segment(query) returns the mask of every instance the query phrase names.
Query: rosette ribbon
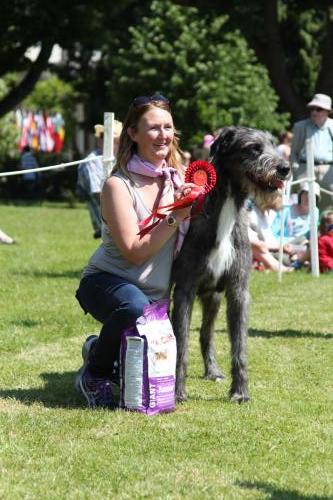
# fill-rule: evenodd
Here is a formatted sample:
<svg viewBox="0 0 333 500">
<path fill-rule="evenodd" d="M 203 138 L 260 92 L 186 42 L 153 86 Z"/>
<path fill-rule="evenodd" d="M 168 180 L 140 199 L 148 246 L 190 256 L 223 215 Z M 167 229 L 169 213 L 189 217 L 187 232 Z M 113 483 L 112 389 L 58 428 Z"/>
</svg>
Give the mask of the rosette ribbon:
<svg viewBox="0 0 333 500">
<path fill-rule="evenodd" d="M 200 213 L 202 209 L 205 195 L 213 189 L 216 183 L 216 173 L 213 165 L 206 161 L 199 160 L 191 163 L 186 170 L 185 175 L 185 183 L 191 183 L 196 185 L 192 187 L 190 193 L 189 193 L 173 203 L 158 207 L 152 211 L 151 215 L 145 219 L 139 222 L 139 234 L 141 238 L 148 233 L 162 221 L 166 217 L 168 213 L 193 205 L 196 201 L 195 213 L 191 215 L 196 215 Z M 153 223 L 149 224 L 153 219 L 157 219 Z"/>
</svg>

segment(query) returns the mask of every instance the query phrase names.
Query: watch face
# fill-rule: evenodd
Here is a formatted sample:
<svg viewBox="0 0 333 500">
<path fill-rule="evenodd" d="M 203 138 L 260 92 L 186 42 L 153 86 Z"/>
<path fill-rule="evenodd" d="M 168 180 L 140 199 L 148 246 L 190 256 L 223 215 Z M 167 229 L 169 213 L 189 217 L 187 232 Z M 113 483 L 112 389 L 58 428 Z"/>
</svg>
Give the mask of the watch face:
<svg viewBox="0 0 333 500">
<path fill-rule="evenodd" d="M 175 226 L 177 224 L 177 220 L 176 219 L 173 215 L 169 215 L 166 220 L 167 224 L 170 226 Z"/>
</svg>

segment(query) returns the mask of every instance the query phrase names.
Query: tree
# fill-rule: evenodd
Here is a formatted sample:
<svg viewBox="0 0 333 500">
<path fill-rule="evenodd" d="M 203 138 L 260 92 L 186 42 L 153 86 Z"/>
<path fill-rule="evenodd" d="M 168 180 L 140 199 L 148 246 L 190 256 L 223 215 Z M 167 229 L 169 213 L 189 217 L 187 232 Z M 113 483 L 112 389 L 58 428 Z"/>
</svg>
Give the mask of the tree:
<svg viewBox="0 0 333 500">
<path fill-rule="evenodd" d="M 128 22 L 140 19 L 140 15 L 149 0 L 143 0 L 138 7 L 136 0 L 123 0 L 119 4 L 105 0 L 86 1 L 78 0 L 58 0 L 54 2 L 46 2 L 42 0 L 12 0 L 1 4 L 0 29 L 0 77 L 13 72 L 17 75 L 17 80 L 7 89 L 7 93 L 0 98 L 0 117 L 16 107 L 33 89 L 45 69 L 50 67 L 49 60 L 54 44 L 58 43 L 61 47 L 67 51 L 68 59 L 63 71 L 69 79 L 89 69 L 83 77 L 86 83 L 94 67 L 91 62 L 96 49 L 102 51 L 118 45 L 123 39 L 123 33 L 127 32 Z M 33 46 L 41 47 L 38 57 L 33 63 L 26 55 L 27 49 Z"/>
<path fill-rule="evenodd" d="M 254 49 L 259 61 L 266 66 L 273 86 L 279 96 L 282 109 L 291 113 L 293 120 L 303 117 L 306 112 L 305 104 L 314 91 L 333 94 L 333 59 L 332 55 L 333 37 L 333 9 L 331 0 L 305 0 L 301 2 L 285 0 L 265 0 L 261 2 L 254 0 L 243 1 L 237 0 L 232 2 L 224 0 L 174 0 L 178 4 L 197 7 L 202 14 L 209 12 L 213 15 L 228 15 L 228 28 L 233 29 L 238 28 L 246 39 L 250 47 Z"/>
<path fill-rule="evenodd" d="M 34 90 L 24 102 L 24 106 L 30 109 L 40 111 L 53 113 L 58 112 L 62 114 L 71 113 L 76 93 L 71 84 L 63 81 L 54 75 L 39 81 L 36 85 Z"/>
<path fill-rule="evenodd" d="M 207 17 L 201 16 L 196 8 L 185 8 L 173 4 L 168 0 L 162 1 L 156 0 L 152 2 L 150 16 L 144 18 L 139 26 L 130 28 L 130 46 L 126 49 L 120 49 L 118 58 L 114 60 L 115 67 L 114 76 L 110 83 L 110 91 L 114 109 L 122 115 L 129 102 L 140 89 L 140 93 L 150 95 L 154 91 L 165 93 L 171 101 L 176 123 L 182 134 L 182 144 L 187 146 L 197 144 L 202 138 L 203 134 L 229 124 L 244 124 L 279 132 L 287 123 L 287 116 L 275 113 L 278 99 L 270 86 L 267 70 L 256 61 L 255 55 L 239 32 L 227 33 L 226 28 L 226 18 L 220 16 L 212 20 Z"/>
</svg>

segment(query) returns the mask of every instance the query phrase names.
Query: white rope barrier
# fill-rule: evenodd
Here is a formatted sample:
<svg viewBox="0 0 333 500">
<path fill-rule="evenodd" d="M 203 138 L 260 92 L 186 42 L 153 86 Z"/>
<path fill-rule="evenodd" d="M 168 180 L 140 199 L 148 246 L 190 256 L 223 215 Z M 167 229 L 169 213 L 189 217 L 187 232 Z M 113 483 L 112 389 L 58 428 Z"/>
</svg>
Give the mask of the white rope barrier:
<svg viewBox="0 0 333 500">
<path fill-rule="evenodd" d="M 333 196 L 333 192 L 325 189 L 321 187 L 320 186 L 320 191 L 332 196 Z"/>
<path fill-rule="evenodd" d="M 82 160 L 72 161 L 71 161 L 67 163 L 59 163 L 55 165 L 51 165 L 47 167 L 29 168 L 28 168 L 21 170 L 14 170 L 11 172 L 0 172 L 0 177 L 9 177 L 13 175 L 19 175 L 28 174 L 31 172 L 43 172 L 47 170 L 54 170 L 58 168 L 63 168 L 68 167 L 72 165 L 78 165 L 79 163 L 83 163 L 86 161 L 94 161 L 98 159 L 103 157 L 101 154 L 100 156 L 96 156 L 93 158 L 83 158 Z M 102 160 L 105 161 L 107 160 Z"/>
<path fill-rule="evenodd" d="M 87 162 L 102 160 L 105 174 L 105 178 L 107 178 L 111 172 L 114 161 L 113 136 L 114 138 L 114 113 L 106 112 L 104 115 L 104 132 L 103 155 L 100 155 L 92 157 L 86 157 L 80 160 L 42 167 L 27 169 L 23 169 L 6 172 L 0 172 L 0 177 L 6 177 L 19 175 L 23 175 L 29 173 L 46 171 L 65 168 Z"/>
<path fill-rule="evenodd" d="M 96 161 L 102 159 L 103 163 L 109 163 L 114 161 L 114 157 L 109 157 L 105 158 L 102 154 L 97 156 L 88 158 L 88 157 L 75 161 L 48 166 L 35 168 L 18 170 L 6 172 L 0 172 L 0 177 L 5 177 L 18 175 L 22 175 L 27 173 L 45 171 L 57 169 L 65 168 L 69 166 L 76 165 L 86 162 Z"/>
</svg>

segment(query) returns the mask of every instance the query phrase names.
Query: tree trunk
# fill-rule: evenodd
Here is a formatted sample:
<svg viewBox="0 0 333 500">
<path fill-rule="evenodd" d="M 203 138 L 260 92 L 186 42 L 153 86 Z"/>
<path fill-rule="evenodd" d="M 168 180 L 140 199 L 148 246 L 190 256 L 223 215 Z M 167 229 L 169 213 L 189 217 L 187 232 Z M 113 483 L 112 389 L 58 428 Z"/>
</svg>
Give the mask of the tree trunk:
<svg viewBox="0 0 333 500">
<path fill-rule="evenodd" d="M 43 43 L 41 50 L 37 59 L 31 66 L 29 70 L 21 82 L 8 93 L 4 98 L 0 100 L 0 117 L 4 116 L 7 113 L 12 110 L 32 91 L 42 72 L 46 67 L 53 48 L 53 42 L 47 42 Z"/>
<path fill-rule="evenodd" d="M 333 95 L 333 57 L 332 53 L 333 43 L 333 20 L 330 19 L 330 11 L 328 8 L 327 15 L 327 21 L 326 36 L 324 44 L 322 51 L 322 57 L 321 70 L 317 81 L 316 88 L 317 92 L 321 93 L 325 93 L 331 96 Z"/>
<path fill-rule="evenodd" d="M 263 10 L 266 32 L 266 36 L 267 44 L 254 47 L 259 60 L 267 67 L 272 84 L 280 98 L 283 108 L 287 109 L 291 114 L 292 121 L 306 117 L 306 111 L 305 102 L 299 97 L 292 84 L 285 62 L 286 58 L 280 34 L 278 19 L 277 4 L 277 0 L 265 0 Z"/>
</svg>

